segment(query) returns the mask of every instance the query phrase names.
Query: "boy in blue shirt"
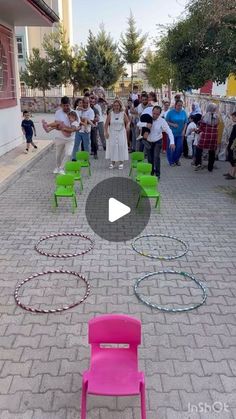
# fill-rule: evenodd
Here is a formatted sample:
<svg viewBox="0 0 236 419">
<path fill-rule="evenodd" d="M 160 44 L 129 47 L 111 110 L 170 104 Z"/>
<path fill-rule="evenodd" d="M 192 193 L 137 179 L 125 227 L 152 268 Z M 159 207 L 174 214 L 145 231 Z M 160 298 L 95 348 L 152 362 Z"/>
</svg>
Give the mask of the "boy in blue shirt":
<svg viewBox="0 0 236 419">
<path fill-rule="evenodd" d="M 37 147 L 33 141 L 32 139 L 33 137 L 33 132 L 35 137 L 36 136 L 36 132 L 35 127 L 33 122 L 30 118 L 30 115 L 28 111 L 24 111 L 23 114 L 23 119 L 21 124 L 22 132 L 26 139 L 26 148 L 25 153 L 28 154 L 30 144 L 35 148 L 33 149 L 37 149 Z"/>
</svg>

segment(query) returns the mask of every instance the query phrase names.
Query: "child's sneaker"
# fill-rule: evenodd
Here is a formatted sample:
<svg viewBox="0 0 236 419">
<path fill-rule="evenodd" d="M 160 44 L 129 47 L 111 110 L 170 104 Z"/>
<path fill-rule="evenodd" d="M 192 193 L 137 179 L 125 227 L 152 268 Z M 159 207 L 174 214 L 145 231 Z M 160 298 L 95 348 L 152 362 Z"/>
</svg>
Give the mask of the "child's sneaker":
<svg viewBox="0 0 236 419">
<path fill-rule="evenodd" d="M 24 154 L 28 154 L 29 150 L 27 148 L 24 152 Z"/>
<path fill-rule="evenodd" d="M 34 149 L 37 149 L 38 148 L 35 144 L 33 145 Z"/>
</svg>

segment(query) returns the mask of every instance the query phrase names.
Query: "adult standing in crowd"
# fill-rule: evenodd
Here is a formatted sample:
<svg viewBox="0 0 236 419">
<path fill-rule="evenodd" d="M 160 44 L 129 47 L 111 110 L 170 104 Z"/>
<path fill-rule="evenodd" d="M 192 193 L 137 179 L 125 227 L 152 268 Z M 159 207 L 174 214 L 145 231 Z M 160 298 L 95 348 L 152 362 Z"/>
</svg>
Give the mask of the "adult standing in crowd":
<svg viewBox="0 0 236 419">
<path fill-rule="evenodd" d="M 98 97 L 97 102 L 95 106 L 98 109 L 99 113 L 98 131 L 99 135 L 104 151 L 106 150 L 106 141 L 104 131 L 104 125 L 106 117 L 107 103 L 104 97 L 103 96 L 99 96 L 101 97 Z"/>
<path fill-rule="evenodd" d="M 95 117 L 94 111 L 92 109 L 91 110 L 89 97 L 85 96 L 84 97 L 82 101 L 82 105 L 83 109 L 79 111 L 78 112 L 80 118 L 82 122 L 83 122 L 87 121 L 87 125 L 84 131 L 80 131 L 76 132 L 73 150 L 72 155 L 72 160 L 75 161 L 76 159 L 76 153 L 79 149 L 82 142 L 83 144 L 84 150 L 89 152 L 90 144 L 90 137 L 91 127 L 93 124 L 92 120 L 93 121 Z"/>
<path fill-rule="evenodd" d="M 167 99 L 165 99 L 162 101 L 163 107 L 161 114 L 162 118 L 166 119 L 166 117 L 170 109 L 170 101 Z M 165 153 L 167 149 L 168 137 L 167 133 L 165 132 L 163 132 L 162 149 L 163 152 Z"/>
<path fill-rule="evenodd" d="M 105 91 L 102 85 L 101 86 L 101 81 L 99 78 L 97 81 L 96 79 L 96 84 L 94 88 L 92 89 L 94 94 L 97 96 L 99 96 L 104 95 L 105 97 Z"/>
<path fill-rule="evenodd" d="M 73 138 L 71 135 L 65 136 L 62 131 L 58 129 L 55 137 L 56 153 L 56 167 L 53 172 L 54 174 L 60 173 L 64 173 L 64 163 L 70 158 L 73 146 Z M 65 126 L 70 126 L 70 122 L 68 116 L 69 112 L 71 111 L 70 100 L 67 96 L 61 97 L 61 102 L 60 109 L 57 110 L 55 114 L 55 123 L 64 123 Z"/>
<path fill-rule="evenodd" d="M 166 117 L 166 121 L 167 121 L 171 129 L 174 136 L 175 145 L 175 149 L 173 151 L 168 144 L 167 151 L 167 158 L 170 166 L 181 166 L 180 159 L 183 149 L 183 138 L 184 138 L 188 120 L 187 115 L 183 107 L 183 101 L 179 99 L 175 103 L 175 107 L 169 111 Z"/>
<path fill-rule="evenodd" d="M 236 178 L 236 111 L 231 114 L 233 125 L 232 130 L 230 135 L 227 149 L 228 153 L 228 160 L 231 166 L 229 173 L 227 173 L 224 175 L 227 180 L 231 180 Z"/>
<path fill-rule="evenodd" d="M 91 140 L 91 153 L 93 154 L 94 158 L 94 159 L 98 159 L 97 153 L 98 149 L 98 142 L 97 138 L 98 132 L 99 112 L 100 113 L 97 107 L 96 106 L 96 99 L 94 95 L 91 95 L 90 98 L 90 106 L 94 113 L 93 127 L 92 125 L 90 134 Z"/>
<path fill-rule="evenodd" d="M 128 151 L 127 136 L 127 132 L 129 128 L 129 121 L 127 116 L 123 110 L 122 102 L 117 98 L 113 103 L 112 110 L 107 117 L 105 125 L 105 136 L 107 140 L 106 154 L 106 158 L 111 160 L 109 167 L 110 169 L 114 169 L 116 163 L 119 163 L 118 167 L 121 171 L 123 168 L 123 164 L 125 160 L 128 160 Z"/>
<path fill-rule="evenodd" d="M 196 149 L 195 170 L 196 172 L 202 168 L 202 156 L 203 150 L 208 150 L 208 171 L 212 172 L 215 160 L 215 153 L 217 148 L 218 132 L 218 125 L 219 119 L 217 113 L 217 105 L 213 103 L 209 103 L 206 109 L 206 113 L 200 122 L 199 129 L 199 134 L 200 132 L 198 144 Z"/>
<path fill-rule="evenodd" d="M 139 86 L 135 85 L 133 86 L 133 90 L 134 91 L 130 92 L 129 98 L 132 102 L 133 104 L 135 100 L 139 100 L 138 87 Z"/>
<path fill-rule="evenodd" d="M 193 102 L 192 105 L 192 110 L 189 115 L 190 116 L 193 118 L 193 122 L 196 124 L 198 124 L 202 117 L 202 113 L 199 105 L 197 102 Z"/>
<path fill-rule="evenodd" d="M 162 133 L 164 132 L 168 135 L 169 139 L 169 146 L 173 152 L 175 149 L 175 145 L 173 133 L 164 118 L 161 117 L 161 110 L 162 110 L 160 106 L 154 106 L 152 113 L 152 120 L 153 120 L 152 124 L 145 123 L 139 122 L 138 126 L 142 127 L 146 127 L 151 129 L 150 133 L 147 139 L 149 146 L 145 147 L 148 158 L 148 162 L 152 164 L 152 175 L 156 175 L 160 179 L 160 154 L 162 146 Z"/>
</svg>

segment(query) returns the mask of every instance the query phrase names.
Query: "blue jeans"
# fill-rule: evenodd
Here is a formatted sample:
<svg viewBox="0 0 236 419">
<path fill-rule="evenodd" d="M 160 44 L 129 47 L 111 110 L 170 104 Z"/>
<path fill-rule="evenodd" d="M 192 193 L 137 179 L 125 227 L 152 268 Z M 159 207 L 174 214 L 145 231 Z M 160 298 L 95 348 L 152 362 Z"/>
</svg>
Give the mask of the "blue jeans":
<svg viewBox="0 0 236 419">
<path fill-rule="evenodd" d="M 83 142 L 84 148 L 84 150 L 89 152 L 90 138 L 90 133 L 84 132 L 78 132 L 80 131 L 76 132 L 75 137 L 74 145 L 72 153 L 72 160 L 76 160 L 76 152 L 79 151 L 80 146 L 81 142 Z"/>
<path fill-rule="evenodd" d="M 167 158 L 170 165 L 178 162 L 182 154 L 183 148 L 183 140 L 182 136 L 174 136 L 175 145 L 175 149 L 174 151 L 170 149 L 170 142 L 168 137 L 167 155 Z"/>
</svg>

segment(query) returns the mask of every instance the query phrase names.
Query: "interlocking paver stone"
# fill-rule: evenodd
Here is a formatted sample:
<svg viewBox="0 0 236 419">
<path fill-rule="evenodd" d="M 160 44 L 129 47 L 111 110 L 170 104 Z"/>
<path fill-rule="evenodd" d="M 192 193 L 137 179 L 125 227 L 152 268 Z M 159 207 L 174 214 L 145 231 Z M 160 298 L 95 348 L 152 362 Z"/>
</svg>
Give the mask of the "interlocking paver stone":
<svg viewBox="0 0 236 419">
<path fill-rule="evenodd" d="M 135 316 L 142 321 L 142 344 L 139 351 L 140 367 L 145 370 L 147 386 L 147 419 L 236 419 L 236 390 L 235 385 L 236 363 L 236 308 L 236 258 L 236 202 L 218 188 L 227 184 L 222 175 L 227 164 L 220 162 L 215 163 L 219 168 L 210 174 L 206 171 L 194 173 L 187 160 L 179 167 L 169 169 L 164 156 L 162 160 L 162 174 L 160 185 L 162 196 L 161 216 L 153 208 L 149 223 L 143 233 L 158 233 L 175 235 L 188 243 L 190 250 L 183 258 L 167 262 L 145 258 L 134 252 L 130 243 L 108 243 L 93 233 L 87 223 L 84 211 L 87 196 L 95 184 L 111 176 L 128 176 L 127 163 L 123 172 L 109 171 L 103 153 L 99 153 L 99 161 L 92 161 L 92 178 L 85 176 L 83 193 L 78 195 L 78 211 L 73 215 L 68 204 L 62 202 L 56 212 L 52 212 L 51 201 L 54 183 L 55 150 L 51 150 L 26 173 L 1 194 L 0 248 L 0 419 L 78 419 L 80 415 L 81 381 L 82 373 L 89 365 L 90 350 L 87 341 L 87 321 L 95 315 L 108 313 L 124 313 Z M 85 303 L 67 312 L 43 315 L 26 312 L 15 305 L 13 295 L 15 284 L 33 273 L 56 268 L 64 268 L 82 272 L 91 282 L 91 295 Z M 198 309 L 187 313 L 165 313 L 153 310 L 138 301 L 133 292 L 134 281 L 148 272 L 161 270 L 167 268 L 182 270 L 191 273 L 204 283 L 208 291 L 207 303 Z M 43 306 L 70 302 L 83 291 L 81 283 L 69 278 L 51 276 L 33 280 L 24 285 L 21 295 L 26 303 Z M 34 249 L 35 242 L 44 235 L 63 231 L 77 231 L 92 236 L 95 241 L 95 248 L 86 255 L 66 260 L 48 258 L 37 253 Z M 88 419 L 140 419 L 139 397 L 123 399 L 96 397 L 88 397 Z M 153 299 L 169 306 L 187 304 L 200 298 L 200 291 L 190 282 L 184 282 L 180 289 L 179 277 L 158 286 L 156 282 L 142 289 Z M 199 402 L 211 407 L 214 402 L 226 403 L 229 411 L 219 412 L 199 412 Z M 61 251 L 69 251 L 74 245 L 72 241 L 65 240 L 57 244 Z M 47 249 L 52 249 L 56 246 L 53 242 L 45 244 Z"/>
</svg>

